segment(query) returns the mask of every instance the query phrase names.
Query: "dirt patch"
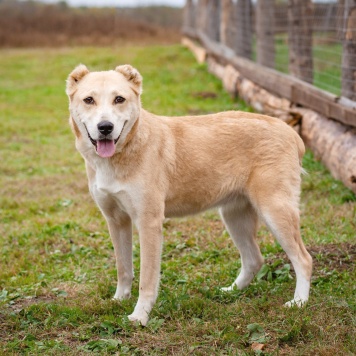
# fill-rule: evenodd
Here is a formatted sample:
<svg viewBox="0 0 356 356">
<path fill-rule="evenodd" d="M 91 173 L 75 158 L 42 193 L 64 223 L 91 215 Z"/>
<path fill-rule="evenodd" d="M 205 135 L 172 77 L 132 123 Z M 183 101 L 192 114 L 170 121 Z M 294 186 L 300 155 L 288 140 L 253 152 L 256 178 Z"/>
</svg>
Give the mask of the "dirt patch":
<svg viewBox="0 0 356 356">
<path fill-rule="evenodd" d="M 192 96 L 196 98 L 203 99 L 213 99 L 217 98 L 217 94 L 215 92 L 203 91 L 201 92 L 196 92 L 192 93 Z"/>
<path fill-rule="evenodd" d="M 307 249 L 311 255 L 313 259 L 313 269 L 316 270 L 321 271 L 326 268 L 327 270 L 348 271 L 352 271 L 355 269 L 356 249 L 356 244 L 346 243 L 332 243 L 323 245 L 307 246 Z M 273 257 L 273 259 L 280 258 L 286 261 L 288 260 L 287 255 L 283 252 L 282 252 Z"/>
<path fill-rule="evenodd" d="M 56 298 L 55 296 L 51 296 L 45 295 L 47 296 L 33 297 L 22 299 L 15 300 L 14 303 L 9 305 L 9 309 L 13 312 L 18 313 L 22 310 L 34 304 L 45 303 L 50 303 L 57 299 Z"/>
<path fill-rule="evenodd" d="M 335 269 L 340 271 L 347 270 L 354 270 L 355 266 L 356 250 L 356 244 L 346 243 L 329 244 L 316 246 L 307 247 L 309 251 L 313 258 L 315 268 L 328 267 L 328 269 Z"/>
</svg>

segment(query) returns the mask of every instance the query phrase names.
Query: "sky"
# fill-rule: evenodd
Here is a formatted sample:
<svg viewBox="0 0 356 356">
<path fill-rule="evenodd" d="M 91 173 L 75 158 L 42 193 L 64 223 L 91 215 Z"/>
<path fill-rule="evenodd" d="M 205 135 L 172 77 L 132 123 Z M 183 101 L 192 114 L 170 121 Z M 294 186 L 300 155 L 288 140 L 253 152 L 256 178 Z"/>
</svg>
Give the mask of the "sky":
<svg viewBox="0 0 356 356">
<path fill-rule="evenodd" d="M 147 6 L 152 5 L 166 5 L 170 6 L 181 7 L 185 4 L 185 0 L 66 0 L 67 3 L 72 6 L 101 6 L 124 7 Z M 40 0 L 43 2 L 49 3 L 53 3 L 60 2 L 57 0 Z"/>
</svg>

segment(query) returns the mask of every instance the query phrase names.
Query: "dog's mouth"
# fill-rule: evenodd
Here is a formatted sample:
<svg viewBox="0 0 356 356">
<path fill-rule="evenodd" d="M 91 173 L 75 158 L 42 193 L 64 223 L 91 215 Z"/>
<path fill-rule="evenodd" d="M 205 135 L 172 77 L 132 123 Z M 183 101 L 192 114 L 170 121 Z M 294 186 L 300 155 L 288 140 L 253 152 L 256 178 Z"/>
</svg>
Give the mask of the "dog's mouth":
<svg viewBox="0 0 356 356">
<path fill-rule="evenodd" d="M 111 139 L 104 137 L 97 140 L 93 139 L 89 133 L 88 129 L 87 129 L 86 125 L 84 125 L 88 135 L 88 137 L 91 142 L 95 148 L 98 155 L 103 158 L 107 158 L 111 157 L 115 154 L 116 144 L 120 138 L 127 121 L 125 121 L 121 131 L 119 135 L 116 139 Z"/>
</svg>

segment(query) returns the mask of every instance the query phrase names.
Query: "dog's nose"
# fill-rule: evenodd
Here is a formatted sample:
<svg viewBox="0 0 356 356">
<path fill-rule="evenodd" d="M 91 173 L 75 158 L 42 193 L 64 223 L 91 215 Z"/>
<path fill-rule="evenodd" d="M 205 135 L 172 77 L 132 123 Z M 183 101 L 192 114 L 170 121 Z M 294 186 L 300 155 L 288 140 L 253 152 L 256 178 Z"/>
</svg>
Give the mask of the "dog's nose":
<svg viewBox="0 0 356 356">
<path fill-rule="evenodd" d="M 97 126 L 100 133 L 101 133 L 106 136 L 107 135 L 109 135 L 113 130 L 114 126 L 111 122 L 107 121 L 101 121 Z"/>
</svg>

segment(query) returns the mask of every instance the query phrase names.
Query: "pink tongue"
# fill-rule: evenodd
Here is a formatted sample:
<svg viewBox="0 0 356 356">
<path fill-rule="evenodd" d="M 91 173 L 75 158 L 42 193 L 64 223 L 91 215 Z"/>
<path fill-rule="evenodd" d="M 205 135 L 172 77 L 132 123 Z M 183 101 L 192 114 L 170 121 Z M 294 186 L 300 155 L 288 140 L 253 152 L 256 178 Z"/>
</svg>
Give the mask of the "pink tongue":
<svg viewBox="0 0 356 356">
<path fill-rule="evenodd" d="M 115 145 L 114 140 L 98 140 L 97 143 L 97 152 L 101 157 L 105 158 L 113 156 L 115 152 Z"/>
</svg>

